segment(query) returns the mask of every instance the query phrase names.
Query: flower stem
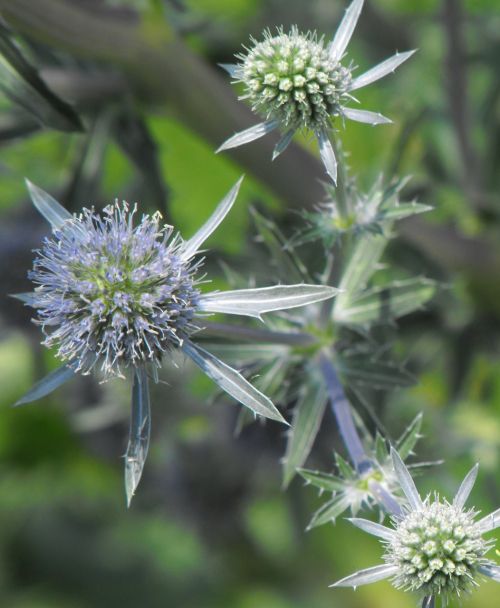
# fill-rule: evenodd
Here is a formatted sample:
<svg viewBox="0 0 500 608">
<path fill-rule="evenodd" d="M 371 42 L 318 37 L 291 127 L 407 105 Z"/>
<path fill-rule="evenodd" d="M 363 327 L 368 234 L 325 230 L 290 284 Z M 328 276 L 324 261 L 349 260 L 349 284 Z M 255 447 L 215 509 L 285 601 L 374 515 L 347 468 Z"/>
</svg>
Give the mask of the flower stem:
<svg viewBox="0 0 500 608">
<path fill-rule="evenodd" d="M 366 453 L 355 426 L 350 405 L 346 397 L 341 383 L 336 372 L 335 368 L 327 354 L 323 352 L 319 354 L 319 364 L 329 395 L 331 406 L 336 419 L 341 437 L 352 462 L 358 472 L 366 467 L 370 460 Z"/>
</svg>

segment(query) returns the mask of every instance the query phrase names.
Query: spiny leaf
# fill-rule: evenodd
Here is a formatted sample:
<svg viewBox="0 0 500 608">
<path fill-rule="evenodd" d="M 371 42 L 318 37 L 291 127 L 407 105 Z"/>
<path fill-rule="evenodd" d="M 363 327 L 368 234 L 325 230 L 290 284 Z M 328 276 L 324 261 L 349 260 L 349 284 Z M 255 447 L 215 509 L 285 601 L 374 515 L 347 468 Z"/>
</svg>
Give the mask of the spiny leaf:
<svg viewBox="0 0 500 608">
<path fill-rule="evenodd" d="M 130 424 L 129 440 L 125 456 L 125 485 L 127 501 L 128 508 L 141 478 L 149 447 L 151 427 L 151 418 L 149 388 L 147 373 L 143 366 L 134 370 L 134 380 L 132 394 L 132 404 Z"/>
<path fill-rule="evenodd" d="M 351 297 L 346 300 L 342 309 L 336 312 L 336 321 L 350 325 L 368 325 L 374 323 L 385 323 L 410 313 L 420 308 L 433 297 L 436 289 L 436 282 L 420 277 L 413 279 L 395 282 L 385 286 L 369 289 L 357 297 Z"/>
<path fill-rule="evenodd" d="M 389 362 L 378 360 L 373 360 L 363 356 L 355 356 L 347 357 L 337 356 L 336 362 L 339 372 L 345 377 L 347 381 L 384 390 L 410 386 L 414 384 L 415 380 L 413 376 L 405 370 Z"/>
<path fill-rule="evenodd" d="M 413 449 L 421 436 L 420 434 L 423 418 L 422 414 L 420 413 L 415 418 L 402 435 L 397 442 L 397 450 L 403 460 L 405 460 L 413 453 Z"/>
<path fill-rule="evenodd" d="M 50 373 L 38 382 L 22 397 L 13 405 L 18 406 L 23 405 L 40 399 L 48 395 L 65 383 L 74 377 L 75 373 L 69 365 L 64 365 Z"/>
<path fill-rule="evenodd" d="M 309 530 L 315 527 L 329 523 L 335 523 L 336 518 L 349 508 L 350 504 L 350 499 L 345 495 L 341 495 L 326 503 L 314 514 L 312 519 L 307 528 Z"/>
<path fill-rule="evenodd" d="M 306 469 L 299 469 L 296 470 L 306 481 L 308 483 L 317 487 L 322 491 L 330 492 L 334 494 L 338 491 L 343 491 L 346 485 L 341 478 L 337 477 L 334 475 L 318 471 L 314 471 Z"/>
<path fill-rule="evenodd" d="M 293 250 L 285 248 L 285 240 L 277 226 L 262 215 L 256 209 L 251 209 L 252 216 L 260 237 L 271 255 L 272 263 L 276 265 L 280 277 L 284 280 L 296 283 L 300 283 L 308 279 L 308 275 L 307 270 L 298 257 L 294 254 Z"/>
<path fill-rule="evenodd" d="M 342 292 L 337 296 L 333 310 L 333 319 L 342 324 L 342 319 L 345 309 L 349 308 L 350 302 L 360 291 L 364 289 L 367 283 L 377 269 L 380 258 L 387 243 L 387 237 L 379 235 L 364 233 L 357 241 L 341 279 L 339 288 Z"/>
<path fill-rule="evenodd" d="M 294 476 L 297 468 L 301 467 L 308 457 L 323 418 L 327 400 L 326 391 L 322 383 L 313 381 L 308 378 L 294 407 L 294 416 L 288 438 L 286 453 L 283 463 L 283 483 L 286 488 Z"/>
</svg>

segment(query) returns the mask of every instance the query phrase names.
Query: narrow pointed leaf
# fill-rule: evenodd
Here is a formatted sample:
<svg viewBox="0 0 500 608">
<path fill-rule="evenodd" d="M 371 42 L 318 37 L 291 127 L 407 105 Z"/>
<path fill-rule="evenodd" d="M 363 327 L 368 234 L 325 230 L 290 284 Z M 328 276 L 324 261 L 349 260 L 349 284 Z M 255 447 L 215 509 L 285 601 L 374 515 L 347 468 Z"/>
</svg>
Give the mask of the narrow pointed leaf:
<svg viewBox="0 0 500 608">
<path fill-rule="evenodd" d="M 313 485 L 323 491 L 334 493 L 345 490 L 346 486 L 345 482 L 341 479 L 333 475 L 318 471 L 314 471 L 306 469 L 298 469 L 297 473 L 303 477 L 307 483 Z"/>
<path fill-rule="evenodd" d="M 377 431 L 375 441 L 375 450 L 376 458 L 379 463 L 383 463 L 389 455 L 387 448 L 386 442 L 382 435 Z"/>
<path fill-rule="evenodd" d="M 261 138 L 276 129 L 279 124 L 277 120 L 271 120 L 261 123 L 260 123 L 240 132 L 229 138 L 216 150 L 216 153 L 229 149 L 241 146 Z"/>
<path fill-rule="evenodd" d="M 22 292 L 24 293 L 10 294 L 10 298 L 11 297 L 18 300 L 22 302 L 26 305 L 34 307 L 36 306 L 37 299 L 36 294 L 35 292 Z"/>
<path fill-rule="evenodd" d="M 231 77 L 232 78 L 236 78 L 237 76 L 236 72 L 237 72 L 238 65 L 237 64 L 233 64 L 219 63 L 218 65 L 228 73 Z"/>
<path fill-rule="evenodd" d="M 349 518 L 348 520 L 354 525 L 364 531 L 368 533 L 388 541 L 392 540 L 394 537 L 394 532 L 393 530 L 382 525 L 362 518 Z"/>
<path fill-rule="evenodd" d="M 41 124 L 50 128 L 67 132 L 84 131 L 83 126 L 79 117 L 73 108 L 50 90 L 40 76 L 37 70 L 27 61 L 18 47 L 12 40 L 9 31 L 0 23 L 0 90 L 15 104 L 21 107 L 32 116 Z"/>
<path fill-rule="evenodd" d="M 482 533 L 488 532 L 494 530 L 500 526 L 500 508 L 495 511 L 484 517 L 480 520 L 476 524 Z"/>
<path fill-rule="evenodd" d="M 413 453 L 413 449 L 420 437 L 420 432 L 423 418 L 422 413 L 418 414 L 399 439 L 397 443 L 397 450 L 402 460 L 404 461 Z"/>
<path fill-rule="evenodd" d="M 336 322 L 341 318 L 344 309 L 348 307 L 353 297 L 364 288 L 369 280 L 376 270 L 381 256 L 387 243 L 387 238 L 381 235 L 365 234 L 359 237 L 352 253 L 348 261 L 339 286 L 340 293 L 336 298 L 333 311 L 333 318 Z"/>
<path fill-rule="evenodd" d="M 361 12 L 363 6 L 364 0 L 354 0 L 347 9 L 343 18 L 337 30 L 333 40 L 330 46 L 330 58 L 334 61 L 340 61 L 351 38 Z"/>
<path fill-rule="evenodd" d="M 14 404 L 14 406 L 20 406 L 40 399 L 48 395 L 65 383 L 74 377 L 75 373 L 69 365 L 64 365 L 50 373 L 34 385 L 30 391 L 29 391 Z"/>
<path fill-rule="evenodd" d="M 367 71 L 356 78 L 354 78 L 349 89 L 350 91 L 358 89 L 368 85 L 378 80 L 395 71 L 395 69 L 412 56 L 416 51 L 414 50 L 396 54 Z"/>
<path fill-rule="evenodd" d="M 341 477 L 347 480 L 355 480 L 357 476 L 355 470 L 351 467 L 349 463 L 337 453 L 335 456 L 335 461 L 340 473 Z"/>
<path fill-rule="evenodd" d="M 433 206 L 426 205 L 419 203 L 411 202 L 413 203 L 401 203 L 394 207 L 386 209 L 382 209 L 379 214 L 380 219 L 387 221 L 395 221 L 433 210 Z"/>
<path fill-rule="evenodd" d="M 247 364 L 257 361 L 261 363 L 265 363 L 269 361 L 274 361 L 279 357 L 286 357 L 289 353 L 290 349 L 287 345 L 273 344 L 237 344 L 215 343 L 205 344 L 210 352 L 218 357 L 225 358 L 229 358 L 233 363 L 237 363 L 238 365 Z M 202 336 L 201 333 L 198 338 Z"/>
<path fill-rule="evenodd" d="M 348 576 L 330 586 L 333 587 L 351 587 L 355 588 L 359 586 L 376 582 L 390 577 L 396 574 L 398 570 L 398 566 L 387 564 L 381 565 L 365 569 Z"/>
<path fill-rule="evenodd" d="M 374 112 L 366 110 L 360 110 L 352 108 L 342 108 L 342 115 L 351 120 L 358 122 L 369 124 L 375 126 L 381 124 L 391 124 L 393 121 L 379 113 Z"/>
<path fill-rule="evenodd" d="M 349 497 L 342 495 L 328 502 L 319 509 L 314 515 L 307 528 L 308 530 L 329 523 L 334 523 L 337 518 L 350 507 L 351 502 Z"/>
<path fill-rule="evenodd" d="M 386 323 L 415 311 L 419 309 L 435 295 L 436 285 L 434 281 L 420 277 L 404 281 L 400 281 L 370 289 L 344 302 L 344 308 L 336 312 L 336 321 L 350 325 L 369 325 L 375 323 Z"/>
<path fill-rule="evenodd" d="M 478 472 L 479 468 L 479 464 L 476 464 L 469 472 L 464 479 L 461 484 L 455 496 L 453 501 L 453 505 L 460 509 L 463 508 L 472 490 L 477 477 Z"/>
<path fill-rule="evenodd" d="M 337 162 L 334 150 L 326 131 L 322 130 L 317 133 L 320 155 L 327 172 L 335 185 L 337 181 Z"/>
<path fill-rule="evenodd" d="M 149 388 L 149 384 L 147 374 L 144 366 L 134 370 L 134 380 L 132 392 L 132 403 L 130 423 L 129 439 L 125 457 L 125 485 L 127 501 L 127 506 L 130 506 L 133 496 L 141 478 L 149 447 L 151 426 L 151 418 Z"/>
<path fill-rule="evenodd" d="M 363 386 L 367 386 L 383 390 L 388 390 L 411 386 L 415 383 L 415 378 L 410 373 L 388 361 L 378 360 L 372 360 L 365 356 L 352 356 L 350 357 L 336 356 L 336 365 L 340 374 L 352 383 Z"/>
<path fill-rule="evenodd" d="M 493 564 L 485 564 L 478 567 L 479 572 L 497 582 L 500 582 L 500 566 Z"/>
<path fill-rule="evenodd" d="M 275 264 L 279 273 L 279 277 L 296 283 L 300 283 L 306 280 L 308 275 L 307 270 L 301 261 L 291 248 L 286 248 L 285 243 L 285 239 L 275 224 L 262 215 L 256 209 L 251 209 L 252 216 L 256 226 L 260 238 L 271 254 L 272 263 Z"/>
<path fill-rule="evenodd" d="M 282 153 L 284 152 L 291 142 L 295 133 L 296 133 L 296 129 L 292 128 L 294 129 L 290 129 L 283 135 L 274 148 L 272 158 L 273 161 Z"/>
<path fill-rule="evenodd" d="M 327 400 L 326 392 L 321 382 L 308 381 L 303 385 L 303 389 L 294 407 L 294 416 L 288 438 L 285 457 L 283 463 L 283 483 L 286 488 L 295 475 L 297 469 L 302 466 L 308 457 L 324 416 Z"/>
<path fill-rule="evenodd" d="M 40 213 L 51 225 L 55 229 L 61 228 L 65 221 L 73 219 L 73 216 L 59 203 L 49 194 L 26 179 L 26 184 L 28 188 L 31 199 L 36 208 Z"/>
<path fill-rule="evenodd" d="M 411 476 L 396 450 L 393 448 L 391 451 L 391 455 L 395 472 L 401 487 L 409 503 L 413 510 L 417 510 L 421 509 L 423 504 L 417 489 Z"/>
<path fill-rule="evenodd" d="M 244 176 L 242 176 L 231 189 L 218 205 L 214 212 L 207 221 L 183 246 L 181 256 L 185 261 L 197 253 L 204 242 L 216 229 L 224 219 L 232 207 L 236 199 Z"/>
<path fill-rule="evenodd" d="M 282 285 L 263 288 L 237 290 L 204 294 L 200 297 L 199 309 L 203 311 L 250 316 L 258 318 L 266 312 L 285 310 L 310 304 L 325 300 L 334 296 L 339 290 L 328 286 L 300 284 L 298 285 Z"/>
<path fill-rule="evenodd" d="M 222 389 L 236 400 L 252 410 L 256 414 L 275 420 L 286 423 L 286 422 L 269 398 L 264 395 L 254 387 L 238 372 L 218 359 L 202 348 L 186 339 L 181 347 L 184 353 L 191 358 L 196 365 Z"/>
<path fill-rule="evenodd" d="M 435 608 L 435 596 L 427 596 L 423 598 L 422 603 L 422 608 Z"/>
</svg>

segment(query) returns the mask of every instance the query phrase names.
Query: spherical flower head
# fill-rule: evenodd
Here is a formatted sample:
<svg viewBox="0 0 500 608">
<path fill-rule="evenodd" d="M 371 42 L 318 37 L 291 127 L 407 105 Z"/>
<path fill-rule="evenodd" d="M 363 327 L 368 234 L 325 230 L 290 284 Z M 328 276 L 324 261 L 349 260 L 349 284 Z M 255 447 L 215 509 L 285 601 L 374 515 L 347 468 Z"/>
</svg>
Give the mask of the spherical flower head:
<svg viewBox="0 0 500 608">
<path fill-rule="evenodd" d="M 388 543 L 385 558 L 387 563 L 397 566 L 397 573 L 393 581 L 396 587 L 419 592 L 426 596 L 435 596 L 440 595 L 446 598 L 454 594 L 460 594 L 471 590 L 479 568 L 484 561 L 483 557 L 491 546 L 482 536 L 480 530 L 474 520 L 475 512 L 457 507 L 437 497 L 431 504 L 426 501 L 421 509 L 410 512 L 396 524 L 394 536 Z"/>
<path fill-rule="evenodd" d="M 404 506 L 397 506 L 392 511 L 393 528 L 389 528 L 368 520 L 357 518 L 350 519 L 352 523 L 363 530 L 380 538 L 386 547 L 383 564 L 358 571 L 336 582 L 332 586 L 347 586 L 355 588 L 389 578 L 395 586 L 404 590 L 418 592 L 422 597 L 422 608 L 433 608 L 436 604 L 436 598 L 441 598 L 444 606 L 451 597 L 470 591 L 485 576 L 500 583 L 500 566 L 486 557 L 486 553 L 494 546 L 494 541 L 482 538 L 484 534 L 500 527 L 500 508 L 477 521 L 477 512 L 464 507 L 477 478 L 478 465 L 473 466 L 462 482 L 452 502 L 443 501 L 437 496 L 432 500 L 428 497 L 422 500 L 410 474 L 396 450 L 392 448 L 391 455 L 395 472 L 407 502 Z"/>
<path fill-rule="evenodd" d="M 274 37 L 269 31 L 264 32 L 265 39 L 260 42 L 253 40 L 253 45 L 247 53 L 237 56 L 240 60 L 236 72 L 237 77 L 242 81 L 245 89 L 244 97 L 249 99 L 254 110 L 268 119 L 277 120 L 283 128 L 296 128 L 305 127 L 315 131 L 328 126 L 331 115 L 338 115 L 343 102 L 346 98 L 352 77 L 350 69 L 331 59 L 330 54 L 322 38 L 318 39 L 315 33 L 301 33 L 294 26 L 287 35 L 280 29 Z"/>
<path fill-rule="evenodd" d="M 128 205 L 116 203 L 105 208 L 101 215 L 90 208 L 67 221 L 44 242 L 29 276 L 38 285 L 33 298 L 38 315 L 35 321 L 41 325 L 46 335 L 44 345 L 57 348 L 58 358 L 72 363 L 75 370 L 87 373 L 96 366 L 100 367 L 105 376 L 120 375 L 122 367 L 149 362 L 159 366 L 163 353 L 181 345 L 193 330 L 192 322 L 200 292 L 195 287 L 195 272 L 199 266 L 182 259 L 178 252 L 183 240 L 173 234 L 172 227 L 161 224 L 161 214 L 147 215 L 134 227 L 135 206 L 131 211 Z"/>
</svg>

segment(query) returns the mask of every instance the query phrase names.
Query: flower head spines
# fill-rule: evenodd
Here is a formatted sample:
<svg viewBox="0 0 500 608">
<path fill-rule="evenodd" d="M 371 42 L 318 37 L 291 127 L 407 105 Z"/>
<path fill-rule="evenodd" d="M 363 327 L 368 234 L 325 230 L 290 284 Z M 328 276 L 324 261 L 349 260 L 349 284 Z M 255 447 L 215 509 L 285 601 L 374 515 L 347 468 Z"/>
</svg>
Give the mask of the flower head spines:
<svg viewBox="0 0 500 608">
<path fill-rule="evenodd" d="M 500 581 L 500 567 L 484 556 L 495 545 L 492 540 L 484 539 L 482 534 L 497 528 L 500 522 L 495 519 L 495 512 L 477 521 L 478 512 L 464 508 L 464 504 L 471 490 L 477 474 L 477 464 L 465 477 L 452 503 L 440 499 L 438 495 L 421 500 L 408 471 L 396 450 L 392 449 L 391 454 L 395 473 L 408 502 L 403 508 L 401 514 L 392 518 L 393 528 L 376 526 L 368 520 L 352 519 L 353 524 L 369 533 L 382 538 L 386 548 L 383 565 L 359 571 L 344 578 L 332 585 L 356 587 L 390 577 L 395 586 L 404 590 L 418 592 L 423 597 L 422 606 L 434 606 L 436 597 L 442 597 L 445 605 L 451 596 L 470 591 L 482 575 Z"/>
<path fill-rule="evenodd" d="M 421 509 L 409 511 L 396 525 L 395 532 L 387 546 L 385 561 L 398 567 L 393 582 L 396 587 L 412 591 L 418 591 L 426 595 L 447 595 L 466 592 L 475 584 L 474 578 L 483 562 L 483 557 L 491 546 L 490 542 L 484 540 L 474 520 L 476 513 L 470 510 L 464 510 L 436 497 L 434 501 L 426 500 Z"/>
<path fill-rule="evenodd" d="M 342 102 L 346 100 L 347 93 L 352 78 L 350 69 L 331 59 L 328 49 L 322 38 L 318 39 L 314 32 L 301 33 L 293 26 L 288 34 L 279 29 L 274 37 L 269 30 L 264 32 L 264 39 L 261 43 L 253 40 L 254 46 L 245 54 L 237 55 L 240 62 L 234 74 L 245 86 L 244 98 L 248 98 L 254 110 L 268 119 L 277 120 L 283 128 L 308 128 L 314 131 L 321 130 L 329 125 L 330 116 L 340 114 Z"/>
<path fill-rule="evenodd" d="M 75 369 L 87 373 L 98 364 L 106 376 L 121 374 L 121 368 L 150 361 L 158 367 L 165 351 L 180 344 L 192 331 L 191 323 L 196 309 L 199 293 L 195 286 L 194 274 L 199 266 L 181 258 L 182 239 L 174 234 L 172 227 L 161 224 L 161 214 L 143 215 L 136 227 L 133 220 L 138 208 L 116 203 L 105 208 L 101 215 L 89 208 L 65 223 L 46 239 L 35 261 L 30 277 L 38 286 L 35 292 L 38 321 L 46 334 L 44 345 L 57 347 L 61 360 L 75 362 Z"/>
</svg>

